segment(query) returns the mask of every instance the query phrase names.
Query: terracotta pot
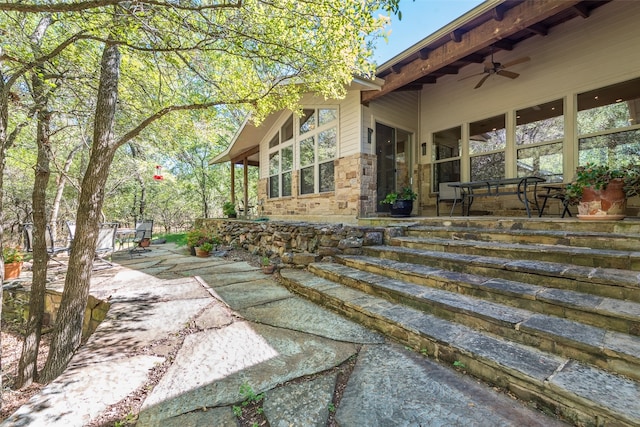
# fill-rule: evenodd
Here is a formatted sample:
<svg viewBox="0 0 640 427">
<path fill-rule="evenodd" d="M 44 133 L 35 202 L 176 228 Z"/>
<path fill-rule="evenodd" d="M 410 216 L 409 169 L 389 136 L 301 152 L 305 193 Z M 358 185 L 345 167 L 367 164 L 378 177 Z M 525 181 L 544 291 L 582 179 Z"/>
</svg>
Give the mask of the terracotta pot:
<svg viewBox="0 0 640 427">
<path fill-rule="evenodd" d="M 273 274 L 273 271 L 274 273 L 276 266 L 273 264 L 269 264 L 271 265 L 262 266 L 262 270 L 264 274 Z"/>
<path fill-rule="evenodd" d="M 584 187 L 582 198 L 578 206 L 578 218 L 589 219 L 594 219 L 586 217 L 605 217 L 602 219 L 620 219 L 624 218 L 626 211 L 626 195 L 624 191 L 624 183 L 622 179 L 615 179 L 610 182 L 604 190 L 596 190 L 589 187 Z"/>
<path fill-rule="evenodd" d="M 199 257 L 209 257 L 210 253 L 209 251 L 201 250 L 200 248 L 196 248 L 195 250 L 196 252 L 196 256 Z"/>
<path fill-rule="evenodd" d="M 19 262 L 15 263 L 5 264 L 4 269 L 5 267 L 5 272 L 4 279 L 6 280 L 15 279 L 19 277 L 20 275 L 23 263 L 22 262 Z"/>
</svg>

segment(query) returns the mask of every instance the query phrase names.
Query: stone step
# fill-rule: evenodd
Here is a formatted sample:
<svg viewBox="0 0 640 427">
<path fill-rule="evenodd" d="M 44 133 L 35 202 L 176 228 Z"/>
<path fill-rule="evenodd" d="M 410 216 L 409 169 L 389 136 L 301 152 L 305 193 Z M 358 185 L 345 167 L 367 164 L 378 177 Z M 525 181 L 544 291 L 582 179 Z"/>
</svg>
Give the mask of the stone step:
<svg viewBox="0 0 640 427">
<path fill-rule="evenodd" d="M 548 230 L 584 232 L 592 232 L 636 235 L 640 235 L 640 217 L 630 217 L 620 221 L 586 221 L 573 218 L 542 218 L 477 216 L 473 217 L 454 217 L 424 217 L 394 218 L 384 217 L 359 219 L 358 224 L 365 226 L 381 226 L 388 227 L 397 226 L 402 227 L 415 226 L 460 227 L 487 229 L 522 230 Z"/>
<path fill-rule="evenodd" d="M 438 238 L 425 238 L 406 236 L 404 237 L 394 237 L 389 240 L 389 244 L 408 248 L 474 255 L 492 256 L 512 260 L 519 259 L 552 262 L 561 262 L 569 259 L 572 264 L 583 266 L 629 270 L 640 270 L 640 252 L 599 249 L 554 245 L 526 244 L 495 242 L 488 242 L 468 240 L 454 240 Z"/>
<path fill-rule="evenodd" d="M 532 284 L 542 284 L 546 287 L 571 290 L 609 298 L 613 298 L 640 303 L 640 275 L 638 271 L 581 266 L 556 262 L 550 262 L 531 260 L 517 260 L 475 255 L 461 254 L 450 252 L 434 251 L 415 249 L 398 246 L 370 246 L 364 248 L 364 255 L 454 271 Z"/>
<path fill-rule="evenodd" d="M 640 335 L 640 303 L 591 295 L 575 291 L 558 289 L 520 282 L 440 269 L 436 267 L 400 262 L 388 259 L 363 256 L 341 256 L 336 259 L 348 267 L 377 275 L 367 277 L 373 280 L 379 280 L 381 276 L 417 285 L 430 287 L 483 299 L 494 302 L 554 316 L 563 317 L 590 325 L 633 335 Z M 312 270 L 318 274 L 318 270 L 334 270 L 323 265 Z M 344 278 L 338 276 L 331 279 L 341 282 Z M 344 273 L 352 273 L 349 269 Z M 416 292 L 422 292 L 419 287 Z"/>
<path fill-rule="evenodd" d="M 408 236 L 423 238 L 445 238 L 455 240 L 465 240 L 529 244 L 558 245 L 610 250 L 637 251 L 640 246 L 640 234 L 626 234 L 592 231 L 555 230 L 505 229 L 496 228 L 492 229 L 474 227 L 442 226 L 429 226 L 423 225 L 409 228 L 406 232 Z"/>
<path fill-rule="evenodd" d="M 588 325 L 569 319 L 484 300 L 444 290 L 427 287 L 342 265 L 325 263 L 310 265 L 310 271 L 318 276 L 394 302 L 403 304 L 443 318 L 525 344 L 534 345 L 546 351 L 551 351 L 559 355 L 594 364 L 602 368 L 640 380 L 640 337 Z M 566 307 L 565 311 L 575 311 Z M 558 311 L 562 313 L 562 306 Z"/>
<path fill-rule="evenodd" d="M 464 367 L 465 371 L 487 382 L 507 389 L 521 399 L 529 402 L 541 409 L 560 415 L 576 425 L 640 425 L 640 406 L 637 402 L 640 391 L 640 384 L 636 381 L 569 358 L 547 353 L 527 345 L 516 343 L 446 319 L 319 277 L 308 271 L 286 269 L 281 271 L 282 281 L 292 290 L 323 306 L 332 309 L 375 329 L 439 361 Z"/>
</svg>

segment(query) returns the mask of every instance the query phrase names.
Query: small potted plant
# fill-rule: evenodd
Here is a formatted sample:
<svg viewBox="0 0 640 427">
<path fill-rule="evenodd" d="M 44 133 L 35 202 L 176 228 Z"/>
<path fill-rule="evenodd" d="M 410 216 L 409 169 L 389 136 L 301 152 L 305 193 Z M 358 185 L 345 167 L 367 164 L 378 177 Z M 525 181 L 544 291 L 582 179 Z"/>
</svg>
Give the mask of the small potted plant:
<svg viewBox="0 0 640 427">
<path fill-rule="evenodd" d="M 223 214 L 229 218 L 236 218 L 237 216 L 237 212 L 236 212 L 234 204 L 228 201 L 224 203 L 222 208 L 223 212 Z"/>
<path fill-rule="evenodd" d="M 199 257 L 208 257 L 213 249 L 213 245 L 211 242 L 207 241 L 196 247 L 196 256 Z"/>
<path fill-rule="evenodd" d="M 19 247 L 4 246 L 3 249 L 4 271 L 4 280 L 8 280 L 18 278 L 20 275 L 23 263 L 24 255 Z"/>
<path fill-rule="evenodd" d="M 275 271 L 276 265 L 272 263 L 271 262 L 270 258 L 266 256 L 263 256 L 261 262 L 262 266 L 262 270 L 264 274 L 271 274 Z"/>
<path fill-rule="evenodd" d="M 186 232 L 186 243 L 191 253 L 194 257 L 196 254 L 196 247 L 198 247 L 208 239 L 210 232 L 204 229 L 192 229 Z"/>
<path fill-rule="evenodd" d="M 405 187 L 399 192 L 392 192 L 387 194 L 385 198 L 380 203 L 390 205 L 390 212 L 392 217 L 409 217 L 413 208 L 413 201 L 417 198 L 417 194 L 409 187 Z"/>
<path fill-rule="evenodd" d="M 577 168 L 574 180 L 565 187 L 565 201 L 570 205 L 578 205 L 578 219 L 609 220 L 622 219 L 625 215 L 627 198 L 638 194 L 640 187 L 640 166 L 634 165 L 616 168 L 605 165 L 597 165 L 589 163 Z"/>
</svg>

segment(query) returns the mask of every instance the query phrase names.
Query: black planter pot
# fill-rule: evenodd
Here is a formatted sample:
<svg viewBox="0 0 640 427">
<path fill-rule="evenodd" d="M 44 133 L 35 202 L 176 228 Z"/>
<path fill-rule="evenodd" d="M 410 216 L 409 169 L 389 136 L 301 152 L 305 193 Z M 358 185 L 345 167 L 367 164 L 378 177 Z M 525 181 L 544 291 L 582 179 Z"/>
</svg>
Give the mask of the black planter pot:
<svg viewBox="0 0 640 427">
<path fill-rule="evenodd" d="M 413 200 L 398 200 L 393 204 L 391 205 L 390 209 L 391 217 L 409 217 L 413 208 Z"/>
</svg>

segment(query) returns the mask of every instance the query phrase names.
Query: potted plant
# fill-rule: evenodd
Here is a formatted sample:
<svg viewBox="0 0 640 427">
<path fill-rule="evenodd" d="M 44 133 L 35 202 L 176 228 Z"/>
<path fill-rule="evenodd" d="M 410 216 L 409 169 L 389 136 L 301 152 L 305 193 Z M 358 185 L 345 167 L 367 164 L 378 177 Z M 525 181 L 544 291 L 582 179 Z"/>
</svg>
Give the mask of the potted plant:
<svg viewBox="0 0 640 427">
<path fill-rule="evenodd" d="M 262 270 L 264 274 L 271 274 L 275 271 L 276 265 L 271 263 L 270 257 L 264 256 L 261 261 L 262 265 Z"/>
<path fill-rule="evenodd" d="M 5 246 L 3 249 L 4 271 L 4 280 L 8 280 L 18 278 L 20 275 L 23 263 L 24 255 L 19 247 L 15 247 Z"/>
<path fill-rule="evenodd" d="M 576 169 L 576 175 L 573 181 L 565 187 L 565 199 L 567 203 L 578 207 L 578 218 L 596 220 L 614 220 L 624 218 L 627 198 L 638 194 L 640 187 L 640 166 L 634 165 L 616 168 L 605 165 L 597 165 L 588 162 L 585 166 L 581 166 Z"/>
<path fill-rule="evenodd" d="M 208 257 L 213 249 L 213 245 L 211 242 L 207 241 L 196 247 L 196 256 L 199 257 Z"/>
<path fill-rule="evenodd" d="M 195 248 L 199 246 L 206 241 L 209 234 L 208 230 L 202 229 L 192 229 L 186 232 L 186 244 L 190 251 L 191 255 L 196 256 L 196 250 Z"/>
<path fill-rule="evenodd" d="M 409 187 L 405 187 L 399 192 L 392 192 L 387 194 L 385 198 L 380 203 L 390 205 L 390 212 L 392 217 L 406 217 L 410 216 L 413 206 L 413 201 L 417 198 L 417 194 Z"/>
<path fill-rule="evenodd" d="M 226 202 L 223 204 L 222 211 L 223 209 L 223 214 L 230 218 L 236 218 L 237 216 L 237 212 L 236 212 L 234 204 L 230 202 Z"/>
</svg>

